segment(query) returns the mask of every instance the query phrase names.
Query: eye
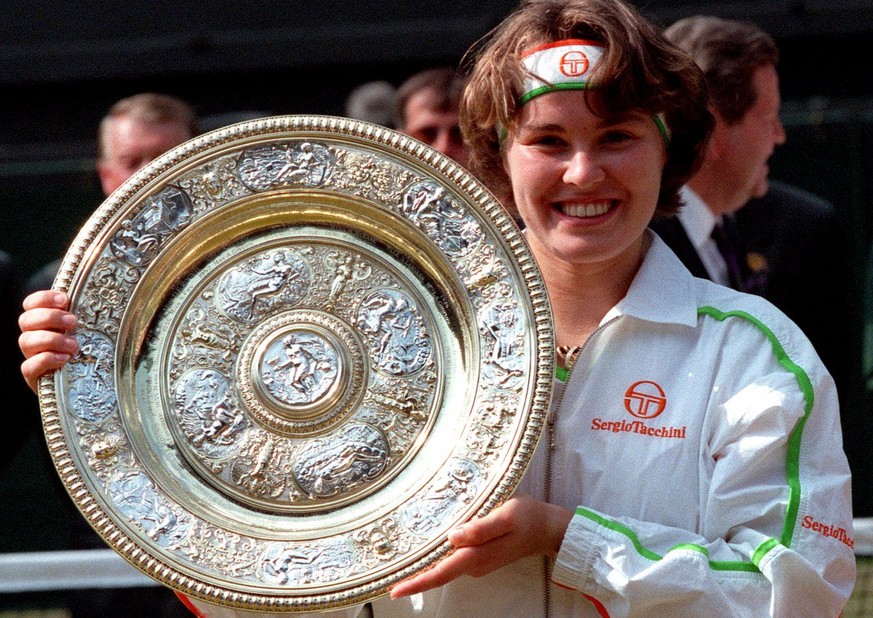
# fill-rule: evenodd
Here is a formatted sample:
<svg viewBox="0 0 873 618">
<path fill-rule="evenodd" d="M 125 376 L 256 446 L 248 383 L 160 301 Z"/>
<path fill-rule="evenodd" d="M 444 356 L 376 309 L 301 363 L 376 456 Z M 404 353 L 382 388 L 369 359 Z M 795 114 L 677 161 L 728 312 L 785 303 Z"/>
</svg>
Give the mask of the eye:
<svg viewBox="0 0 873 618">
<path fill-rule="evenodd" d="M 621 144 L 635 139 L 636 135 L 630 131 L 619 129 L 615 129 L 609 131 L 604 134 L 604 142 L 611 144 Z"/>
<path fill-rule="evenodd" d="M 544 148 L 552 149 L 564 147 L 567 141 L 558 135 L 549 133 L 544 133 L 530 136 L 527 141 L 528 145 Z"/>
<path fill-rule="evenodd" d="M 437 130 L 434 128 L 426 128 L 428 127 L 412 132 L 411 135 L 417 139 L 427 144 L 431 144 L 435 142 L 437 135 Z"/>
</svg>

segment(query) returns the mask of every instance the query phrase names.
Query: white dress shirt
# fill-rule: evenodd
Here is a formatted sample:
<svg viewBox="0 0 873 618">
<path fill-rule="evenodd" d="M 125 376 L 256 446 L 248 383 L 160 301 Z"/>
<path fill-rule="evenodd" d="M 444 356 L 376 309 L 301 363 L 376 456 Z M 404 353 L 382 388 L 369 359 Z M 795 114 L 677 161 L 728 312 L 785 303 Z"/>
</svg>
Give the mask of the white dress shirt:
<svg viewBox="0 0 873 618">
<path fill-rule="evenodd" d="M 721 222 L 721 218 L 716 216 L 696 193 L 685 185 L 680 192 L 684 204 L 677 213 L 678 218 L 702 262 L 711 280 L 723 285 L 730 287 L 730 279 L 726 262 L 711 236 L 714 229 Z"/>
</svg>

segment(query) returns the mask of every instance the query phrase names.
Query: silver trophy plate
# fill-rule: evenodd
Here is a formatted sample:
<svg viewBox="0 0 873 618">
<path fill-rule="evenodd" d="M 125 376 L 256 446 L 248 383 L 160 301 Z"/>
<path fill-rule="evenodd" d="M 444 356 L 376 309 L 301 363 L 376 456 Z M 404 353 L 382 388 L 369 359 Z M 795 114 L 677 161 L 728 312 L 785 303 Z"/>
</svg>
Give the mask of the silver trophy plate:
<svg viewBox="0 0 873 618">
<path fill-rule="evenodd" d="M 70 292 L 80 350 L 64 368 L 39 383 L 46 439 L 60 476 L 79 509 L 108 544 L 147 575 L 183 593 L 215 604 L 258 610 L 313 611 L 359 603 L 386 593 L 391 585 L 435 564 L 452 550 L 445 537 L 450 528 L 499 506 L 517 486 L 541 432 L 551 389 L 554 349 L 550 309 L 539 273 L 519 230 L 493 196 L 461 167 L 415 140 L 367 123 L 322 116 L 292 116 L 242 123 L 207 134 L 172 150 L 135 175 L 91 216 L 68 252 L 54 287 Z"/>
</svg>

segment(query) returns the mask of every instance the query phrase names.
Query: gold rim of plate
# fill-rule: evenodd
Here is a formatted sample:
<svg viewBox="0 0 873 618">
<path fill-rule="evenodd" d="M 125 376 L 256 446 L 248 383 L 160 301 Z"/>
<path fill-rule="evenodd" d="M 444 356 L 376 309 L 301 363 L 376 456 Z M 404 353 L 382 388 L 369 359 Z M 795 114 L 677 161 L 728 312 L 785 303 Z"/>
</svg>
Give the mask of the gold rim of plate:
<svg viewBox="0 0 873 618">
<path fill-rule="evenodd" d="M 39 395 L 48 446 L 63 483 L 86 519 L 113 549 L 150 577 L 187 595 L 221 605 L 257 610 L 314 611 L 356 604 L 385 594 L 393 584 L 432 566 L 451 551 L 446 532 L 459 523 L 483 515 L 506 500 L 518 484 L 541 434 L 551 391 L 554 345 L 550 310 L 542 279 L 520 231 L 494 197 L 462 167 L 412 138 L 365 122 L 325 116 L 282 116 L 237 124 L 200 136 L 168 152 L 135 175 L 99 207 L 70 246 L 54 286 L 70 294 L 81 349 L 63 369 L 40 380 Z"/>
</svg>

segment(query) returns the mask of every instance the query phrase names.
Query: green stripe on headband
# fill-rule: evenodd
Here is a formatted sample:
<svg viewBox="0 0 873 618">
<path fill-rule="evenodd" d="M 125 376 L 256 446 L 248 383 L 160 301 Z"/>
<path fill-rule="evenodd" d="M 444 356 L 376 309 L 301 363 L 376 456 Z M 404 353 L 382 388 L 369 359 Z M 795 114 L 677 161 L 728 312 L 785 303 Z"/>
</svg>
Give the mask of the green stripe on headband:
<svg viewBox="0 0 873 618">
<path fill-rule="evenodd" d="M 561 91 L 583 90 L 587 88 L 588 84 L 584 82 L 563 82 L 561 83 L 541 86 L 524 94 L 519 101 L 519 107 L 522 107 L 532 99 L 544 94 Z M 670 134 L 662 117 L 658 114 L 652 114 L 651 116 L 661 135 L 667 149 L 669 150 L 671 143 Z M 500 127 L 498 134 L 499 142 L 502 146 L 507 134 L 505 127 Z"/>
<path fill-rule="evenodd" d="M 543 94 L 559 91 L 568 90 L 583 90 L 587 88 L 587 82 L 563 82 L 539 87 L 524 94 L 519 101 L 519 107 L 523 106 L 532 99 Z"/>
<path fill-rule="evenodd" d="M 668 150 L 670 149 L 671 141 L 670 134 L 662 117 L 658 114 L 653 114 L 652 117 L 661 134 L 664 141 L 665 145 Z"/>
</svg>

